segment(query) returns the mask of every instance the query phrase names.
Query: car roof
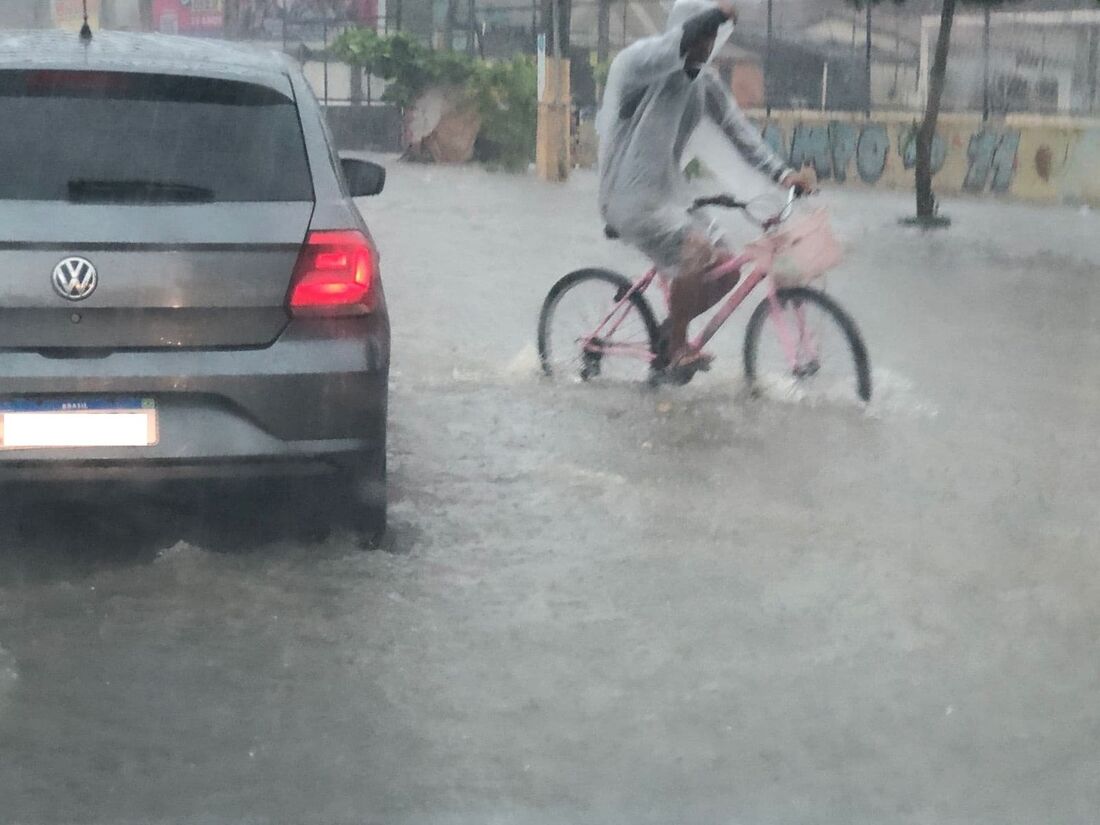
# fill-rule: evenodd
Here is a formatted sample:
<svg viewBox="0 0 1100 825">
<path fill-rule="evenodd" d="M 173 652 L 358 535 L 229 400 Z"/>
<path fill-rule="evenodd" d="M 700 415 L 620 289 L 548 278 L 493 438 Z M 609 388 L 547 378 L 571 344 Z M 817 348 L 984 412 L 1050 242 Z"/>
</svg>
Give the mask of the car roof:
<svg viewBox="0 0 1100 825">
<path fill-rule="evenodd" d="M 183 75 L 238 80 L 267 86 L 293 98 L 289 77 L 290 60 L 276 51 L 213 39 L 204 39 L 146 33 L 96 31 L 90 42 L 82 41 L 76 33 L 57 30 L 0 32 L 0 69 L 22 69 L 33 68 L 111 71 Z"/>
</svg>

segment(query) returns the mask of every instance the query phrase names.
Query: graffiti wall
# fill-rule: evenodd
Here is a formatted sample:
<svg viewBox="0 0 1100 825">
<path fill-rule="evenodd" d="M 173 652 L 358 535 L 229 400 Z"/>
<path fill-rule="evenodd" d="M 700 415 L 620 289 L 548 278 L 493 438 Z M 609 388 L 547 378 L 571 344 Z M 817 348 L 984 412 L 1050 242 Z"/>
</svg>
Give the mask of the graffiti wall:
<svg viewBox="0 0 1100 825">
<path fill-rule="evenodd" d="M 984 124 L 977 117 L 944 115 L 933 144 L 934 189 L 941 194 L 964 193 L 1006 195 L 1035 201 L 1100 203 L 1100 124 L 1023 122 L 1008 121 Z M 886 115 L 870 118 L 835 117 L 814 113 L 780 113 L 760 122 L 765 139 L 794 165 L 812 163 L 821 179 L 847 185 L 908 189 L 914 185 L 916 123 L 911 115 Z"/>
</svg>

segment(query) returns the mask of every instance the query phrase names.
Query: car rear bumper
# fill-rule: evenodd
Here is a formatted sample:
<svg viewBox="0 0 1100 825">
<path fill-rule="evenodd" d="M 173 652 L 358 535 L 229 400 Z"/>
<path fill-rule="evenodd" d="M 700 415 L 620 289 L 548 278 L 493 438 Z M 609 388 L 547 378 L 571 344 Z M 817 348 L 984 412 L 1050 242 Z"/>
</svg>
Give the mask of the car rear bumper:
<svg viewBox="0 0 1100 825">
<path fill-rule="evenodd" d="M 5 397 L 138 396 L 156 401 L 159 441 L 151 447 L 133 447 L 0 450 L 0 481 L 18 480 L 237 477 L 247 475 L 318 473 L 350 466 L 385 449 L 390 328 L 384 314 L 360 318 L 293 320 L 274 344 L 263 349 L 117 351 L 100 357 L 48 357 L 35 352 L 0 351 L 0 396 Z"/>
</svg>

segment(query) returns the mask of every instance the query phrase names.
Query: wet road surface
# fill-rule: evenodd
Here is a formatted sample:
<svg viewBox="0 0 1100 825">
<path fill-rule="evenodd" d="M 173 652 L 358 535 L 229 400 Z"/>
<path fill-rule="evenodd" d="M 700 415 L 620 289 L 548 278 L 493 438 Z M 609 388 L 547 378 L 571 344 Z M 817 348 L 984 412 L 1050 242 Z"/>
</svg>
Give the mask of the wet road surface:
<svg viewBox="0 0 1100 825">
<path fill-rule="evenodd" d="M 641 261 L 600 237 L 590 175 L 553 189 L 524 178 L 392 164 L 387 194 L 361 204 L 380 243 L 394 326 L 391 536 L 384 551 L 359 552 L 342 529 L 317 537 L 296 517 L 294 488 L 127 490 L 105 488 L 4 490 L 0 528 L 0 821 L 24 823 L 669 823 L 1093 822 L 1100 805 L 1100 569 L 1098 532 L 1100 359 L 1097 216 L 1068 209 L 959 201 L 946 205 L 957 226 L 931 238 L 895 226 L 910 200 L 889 194 L 838 192 L 827 199 L 853 252 L 828 287 L 862 325 L 875 369 L 876 398 L 866 410 L 841 391 L 794 399 L 778 389 L 755 401 L 742 388 L 737 323 L 719 335 L 715 370 L 682 390 L 546 383 L 535 376 L 534 323 L 544 293 L 561 273 L 591 263 L 638 271 Z"/>
</svg>

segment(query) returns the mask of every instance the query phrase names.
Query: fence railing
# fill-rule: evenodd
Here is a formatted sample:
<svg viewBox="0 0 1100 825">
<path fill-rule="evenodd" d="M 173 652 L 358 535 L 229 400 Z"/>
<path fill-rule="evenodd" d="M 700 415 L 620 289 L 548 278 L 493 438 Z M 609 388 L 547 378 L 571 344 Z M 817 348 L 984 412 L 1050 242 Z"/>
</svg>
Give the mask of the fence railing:
<svg viewBox="0 0 1100 825">
<path fill-rule="evenodd" d="M 920 111 L 924 106 L 928 62 L 939 18 L 923 16 L 889 4 L 876 5 L 870 18 L 841 0 L 796 6 L 773 1 L 770 30 L 761 3 L 743 15 L 723 69 L 747 104 L 783 109 Z M 1100 11 L 973 13 L 970 8 L 958 13 L 942 107 L 949 112 L 981 112 L 988 117 L 1010 114 L 1100 116 Z M 347 68 L 330 59 L 326 47 L 350 25 L 371 25 L 381 32 L 412 32 L 434 47 L 443 45 L 440 14 L 390 1 L 384 13 L 367 20 L 336 16 L 309 16 L 310 3 L 295 4 L 285 15 L 273 4 L 257 4 L 239 22 L 234 36 L 274 43 L 309 64 L 320 96 L 328 100 L 351 99 Z M 489 57 L 535 51 L 536 33 L 542 26 L 540 2 L 455 2 L 451 45 L 461 50 L 468 46 Z M 663 12 L 656 3 L 615 0 L 609 4 L 606 34 L 611 53 L 664 24 Z M 573 0 L 571 43 L 592 59 L 597 49 L 599 0 Z M 377 79 L 368 81 L 371 99 L 380 88 Z"/>
<path fill-rule="evenodd" d="M 765 103 L 777 108 L 799 107 L 852 109 L 865 108 L 914 111 L 922 110 L 927 96 L 927 81 L 939 23 L 938 15 L 918 15 L 886 3 L 874 6 L 869 31 L 866 13 L 837 3 L 822 2 L 823 12 L 815 19 L 800 18 L 797 26 L 786 25 L 783 4 L 776 2 L 770 39 L 765 21 L 756 18 L 740 24 L 733 40 L 744 54 L 741 60 L 767 67 Z M 1092 7 L 1069 11 L 994 11 L 986 15 L 977 6 L 963 6 L 955 18 L 942 109 L 951 112 L 978 112 L 990 117 L 1016 114 L 1100 116 L 1100 8 Z"/>
</svg>

